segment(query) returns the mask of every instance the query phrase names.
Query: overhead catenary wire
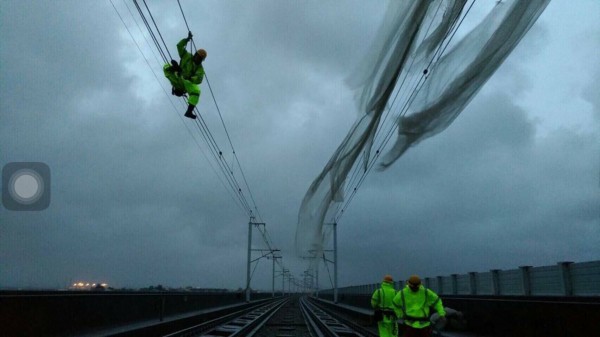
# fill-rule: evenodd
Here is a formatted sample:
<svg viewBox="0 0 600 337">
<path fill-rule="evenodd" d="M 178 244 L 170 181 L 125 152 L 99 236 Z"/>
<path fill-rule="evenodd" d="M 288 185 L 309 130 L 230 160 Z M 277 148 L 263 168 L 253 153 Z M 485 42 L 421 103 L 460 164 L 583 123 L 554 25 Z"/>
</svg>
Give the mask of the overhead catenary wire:
<svg viewBox="0 0 600 337">
<path fill-rule="evenodd" d="M 129 29 L 125 21 L 112 1 L 113 0 L 109 0 L 113 8 L 126 29 L 129 35 L 147 64 L 159 86 L 167 97 L 175 113 L 179 118 L 182 124 L 190 135 L 211 168 L 215 173 L 223 186 L 227 191 L 231 191 L 227 187 L 209 159 L 206 154 L 202 146 L 201 146 L 193 132 L 190 129 L 181 116 L 178 112 L 170 96 L 162 85 L 157 75 L 151 65 L 148 59 L 135 39 L 132 33 Z M 229 193 L 235 203 L 243 210 L 244 208 L 239 202 L 235 196 Z M 132 16 L 133 20 L 137 23 L 131 12 L 128 7 L 129 12 Z M 144 38 L 147 44 L 149 44 L 148 40 Z M 159 64 L 160 66 L 160 61 L 156 60 Z"/>
<path fill-rule="evenodd" d="M 167 96 L 166 90 L 161 85 L 156 74 L 150 65 L 149 62 L 143 53 L 143 52 L 135 40 L 132 35 L 120 14 L 114 5 L 111 0 L 111 3 L 125 26 L 128 32 L 136 44 L 138 49 L 146 61 L 157 81 Z M 139 5 L 134 1 L 136 4 L 140 15 L 145 23 L 150 35 L 155 36 L 154 32 L 152 30 Z M 154 36 L 153 40 L 158 51 L 163 55 L 163 60 L 165 60 L 165 54 L 157 40 Z M 250 208 L 247 203 L 242 200 L 240 202 L 242 209 L 246 209 L 248 214 L 251 214 Z M 207 136 L 205 132 L 200 132 L 203 138 L 208 139 L 213 139 L 211 135 Z M 203 152 L 202 147 L 200 147 L 195 137 L 191 135 L 198 146 Z M 191 132 L 187 126 L 183 121 L 183 119 L 179 116 L 189 133 Z M 236 191 L 237 198 L 240 199 L 237 191 L 239 188 Z M 214 168 L 210 162 L 208 161 L 211 166 L 214 171 Z M 230 187 L 238 184 L 231 184 L 230 182 Z M 207 141 L 208 145 L 212 142 Z M 169 97 L 171 104 L 173 104 L 172 102 Z M 222 182 L 220 175 L 219 178 Z M 203 153 L 206 157 L 204 151 Z M 227 178 L 227 175 L 224 176 Z M 158 29 L 158 27 L 155 28 Z"/>
<path fill-rule="evenodd" d="M 128 0 L 122 0 L 128 11 L 130 15 L 138 29 L 138 30 L 148 46 L 149 46 L 149 49 L 154 57 L 155 61 L 160 65 L 161 63 L 158 59 L 158 58 L 152 47 L 151 49 L 150 43 L 146 37 L 131 10 L 128 4 L 127 5 Z M 130 36 L 135 43 L 135 41 L 132 34 L 130 34 Z M 154 72 L 150 66 L 150 69 Z M 125 26 L 126 26 L 124 22 L 123 22 Z"/>
<path fill-rule="evenodd" d="M 221 123 L 223 127 L 232 151 L 232 154 L 235 159 L 249 194 L 253 204 L 256 212 L 259 219 L 262 219 L 255 200 L 250 188 L 247 180 L 238 157 L 236 153 L 228 131 L 222 116 L 222 114 L 213 90 L 209 80 L 208 75 L 205 70 L 205 78 L 210 92 L 220 119 Z M 183 18 L 185 24 L 188 31 L 191 32 L 191 30 L 188 24 L 185 14 L 181 5 L 180 0 L 178 0 L 178 5 Z M 198 49 L 197 48 L 192 37 L 192 45 L 194 50 Z"/>
<path fill-rule="evenodd" d="M 154 33 L 143 12 L 136 0 L 134 0 L 134 4 L 136 7 L 141 18 L 144 23 L 145 24 L 150 36 L 155 44 L 165 64 L 166 63 L 170 60 L 168 59 L 164 53 Z"/>
<path fill-rule="evenodd" d="M 405 115 L 417 94 L 420 91 L 429 75 L 430 71 L 440 59 L 451 42 L 453 38 L 476 1 L 477 0 L 473 0 L 470 5 L 461 17 L 460 22 L 458 19 L 454 21 L 443 39 L 446 43 L 441 43 L 437 48 L 423 73 L 419 76 L 416 84 L 412 86 L 407 98 L 402 106 L 397 109 L 397 116 L 394 122 L 383 134 L 383 139 L 376 150 L 372 158 L 370 158 L 366 169 L 360 174 L 357 173 L 361 165 L 355 164 L 351 176 L 350 182 L 355 184 L 348 184 L 345 193 L 350 192 L 350 196 L 346 198 L 345 202 L 338 205 L 332 216 L 332 222 L 339 222 L 345 211 L 348 208 L 366 177 L 371 171 L 385 147 L 391 139 L 398 126 L 398 120 Z M 386 116 L 396 107 L 396 99 L 404 87 L 406 76 L 401 84 L 396 90 L 396 94 L 389 108 L 387 109 Z M 382 131 L 378 129 L 375 138 L 376 140 Z M 412 67 L 412 63 L 409 67 Z"/>
<path fill-rule="evenodd" d="M 337 204 L 330 221 L 334 222 L 338 221 L 345 210 L 349 205 L 354 197 L 363 181 L 370 171 L 370 168 L 379 156 L 382 148 L 386 145 L 384 145 L 377 148 L 373 157 L 372 158 L 368 158 L 367 150 L 363 150 L 362 160 L 367 162 L 367 168 L 364 170 L 361 169 L 363 165 L 359 164 L 355 164 L 350 175 L 343 194 L 346 195 L 350 192 L 350 196 L 342 203 Z M 395 94 L 390 105 L 383 114 L 383 118 L 379 124 L 382 126 L 385 125 L 388 118 L 391 113 L 400 94 L 405 86 L 408 75 L 413 68 L 414 62 L 414 58 L 412 58 L 408 67 L 408 71 L 404 72 L 402 80 L 395 90 Z M 373 138 L 371 146 L 378 143 L 382 136 L 382 134 L 388 134 L 388 132 L 382 132 L 380 127 L 378 128 Z M 396 128 L 393 124 L 390 128 L 391 132 Z M 412 83 L 407 86 L 414 89 L 411 92 L 415 91 Z M 436 14 L 439 10 L 441 2 L 439 2 Z M 430 32 L 431 24 L 428 27 L 427 32 Z"/>
<path fill-rule="evenodd" d="M 206 81 L 225 133 L 231 149 L 233 157 L 236 163 L 252 202 L 254 210 L 259 220 L 263 221 L 245 174 L 234 147 L 230 135 L 224 122 L 220 108 L 209 80 L 208 75 L 205 70 L 205 79 Z M 229 166 L 222 156 L 222 152 L 216 147 L 214 149 L 219 151 L 219 161 L 230 174 L 230 175 L 235 181 L 235 185 L 238 186 L 238 193 L 243 194 L 242 190 L 237 182 L 233 173 L 233 165 Z M 271 254 L 275 251 L 273 247 L 272 241 L 265 227 L 263 226 L 262 230 L 259 228 L 261 235 Z M 178 5 L 188 32 L 191 32 L 189 25 L 182 7 L 180 1 L 178 0 Z M 251 218 L 253 214 L 250 206 L 242 194 L 242 199 L 246 202 L 246 206 L 249 210 Z M 192 35 L 191 42 L 194 51 L 197 49 Z M 205 124 L 201 117 L 196 120 L 197 125 L 199 123 Z M 284 268 L 283 263 L 277 260 L 275 262 L 282 268 Z M 254 275 L 254 272 L 258 264 L 256 264 L 251 275 Z M 216 146 L 216 142 L 214 142 L 214 138 L 210 137 L 214 145 Z"/>
<path fill-rule="evenodd" d="M 149 14 L 152 21 L 153 22 L 157 32 L 158 33 L 168 54 L 170 59 L 173 59 L 169 51 L 168 47 L 165 42 L 159 29 L 150 10 L 147 5 L 146 0 L 142 0 Z M 137 0 L 135 0 L 133 1 L 137 3 Z"/>
<path fill-rule="evenodd" d="M 228 164 L 222 160 L 222 152 L 216 142 L 210 130 L 201 116 L 195 122 L 198 130 L 202 137 L 208 145 L 211 153 L 226 180 L 229 187 L 234 193 L 248 216 L 253 214 L 252 209 L 245 197 L 239 184 L 236 178 L 232 175 L 232 171 Z M 156 47 L 163 56 L 163 60 L 167 63 L 166 55 L 172 56 L 171 55 L 165 43 L 157 23 L 152 14 L 148 5 L 144 0 L 144 5 L 154 25 L 153 29 L 137 0 L 133 0 L 139 13 L 147 28 L 149 33 L 153 38 Z M 164 46 L 165 51 L 156 37 L 157 33 L 160 36 Z"/>
<path fill-rule="evenodd" d="M 231 196 L 238 206 L 251 216 L 252 212 L 251 207 L 246 200 L 240 187 L 233 173 L 233 161 L 230 165 L 224 160 L 222 152 L 204 120 L 201 114 L 195 122 L 196 128 L 209 147 L 210 152 L 213 158 L 217 163 L 222 173 L 228 172 L 231 174 L 217 174 L 217 170 L 214 167 L 196 138 L 189 128 L 188 123 L 184 123 L 183 119 L 177 112 L 170 95 L 165 90 L 144 54 L 117 9 L 111 1 L 111 3 L 138 49 L 146 61 L 147 64 L 165 94 L 168 98 L 176 113 L 190 134 L 217 176 L 227 191 L 234 191 L 236 197 Z M 266 244 L 270 252 L 274 252 L 273 243 L 267 230 L 261 231 L 263 240 Z M 140 7 L 138 12 L 145 23 L 150 35 L 155 35 L 149 23 Z M 155 37 L 153 39 L 156 49 L 160 52 L 164 62 L 167 63 L 166 57 L 162 47 Z M 150 43 L 145 37 L 127 4 L 125 2 L 129 12 L 145 40 L 150 47 Z M 260 218 L 260 214 L 254 198 L 250 192 L 251 199 L 254 205 L 254 209 Z M 281 269 L 285 268 L 282 259 L 276 259 L 276 263 Z M 249 187 L 246 177 L 240 169 L 247 189 Z M 234 158 L 239 167 L 242 168 L 236 154 Z M 158 65 L 162 65 L 153 52 Z M 222 175 L 224 175 L 227 183 L 223 182 Z M 235 155 L 235 151 L 232 145 L 232 150 Z M 221 121 L 224 126 L 224 122 L 221 117 Z M 256 269 L 255 265 L 252 275 Z M 154 27 L 158 30 L 158 26 Z M 228 134 L 228 141 L 230 139 Z M 229 188 L 225 185 L 228 184 Z"/>
<path fill-rule="evenodd" d="M 344 205 L 349 205 L 349 201 L 351 201 L 356 193 L 359 187 L 367 173 L 366 170 L 361 170 L 362 165 L 356 164 L 352 169 L 348 183 L 344 186 L 351 186 L 344 191 L 344 195 L 348 194 L 349 190 L 352 189 L 350 197 L 346 199 L 346 203 L 340 203 L 336 205 L 331 221 L 335 222 L 338 213 L 343 212 L 345 207 Z M 379 124 L 383 126 L 386 122 L 392 111 L 395 103 L 405 87 L 406 82 L 413 67 L 415 59 L 411 58 L 410 63 L 408 67 L 408 71 L 404 72 L 403 76 L 399 84 L 395 90 L 395 94 L 389 107 L 383 114 L 383 118 Z M 381 151 L 381 149 L 376 149 L 374 158 L 366 158 L 371 151 L 363 150 L 362 161 L 370 164 L 378 158 Z M 373 138 L 372 144 L 377 144 L 380 140 L 383 134 L 388 134 L 381 131 L 381 128 L 378 128 Z M 433 22 L 432 20 L 427 28 L 425 35 L 424 33 L 423 40 L 427 36 L 432 26 Z M 440 0 L 433 16 L 436 16 L 440 9 L 442 3 Z M 413 88 L 414 78 L 413 79 L 412 84 L 408 84 L 408 88 Z M 392 124 L 391 131 L 395 129 Z"/>
<path fill-rule="evenodd" d="M 181 13 L 185 23 L 186 27 L 188 30 L 189 32 L 190 30 L 190 29 L 186 18 L 181 5 L 180 0 L 177 0 Z"/>
<path fill-rule="evenodd" d="M 237 200 L 248 216 L 252 217 L 255 211 L 258 217 L 262 222 L 262 218 L 243 169 L 237 155 L 221 113 L 220 108 L 207 75 L 205 72 L 205 78 L 224 130 L 231 149 L 232 153 L 252 202 L 252 206 L 250 206 L 238 181 L 233 172 L 233 161 L 231 165 L 224 159 L 222 152 L 204 119 L 195 108 L 198 118 L 194 120 L 197 129 L 208 146 L 212 157 L 216 162 L 229 186 L 229 190 L 233 191 L 237 198 Z M 168 48 L 163 38 L 159 28 L 145 0 L 144 5 L 153 22 L 156 33 L 154 33 L 152 28 L 136 0 L 134 0 L 140 16 L 144 22 L 148 31 L 152 38 L 157 49 L 161 54 L 165 63 L 168 63 L 167 54 L 171 58 Z M 261 231 L 263 240 L 271 252 L 274 252 L 272 240 L 265 228 Z M 191 31 L 179 0 L 178 4 L 188 31 Z M 156 37 L 157 33 L 163 43 L 166 53 Z M 281 268 L 285 268 L 281 261 L 277 260 L 276 262 Z M 196 48 L 193 38 L 191 38 L 191 47 Z"/>
</svg>

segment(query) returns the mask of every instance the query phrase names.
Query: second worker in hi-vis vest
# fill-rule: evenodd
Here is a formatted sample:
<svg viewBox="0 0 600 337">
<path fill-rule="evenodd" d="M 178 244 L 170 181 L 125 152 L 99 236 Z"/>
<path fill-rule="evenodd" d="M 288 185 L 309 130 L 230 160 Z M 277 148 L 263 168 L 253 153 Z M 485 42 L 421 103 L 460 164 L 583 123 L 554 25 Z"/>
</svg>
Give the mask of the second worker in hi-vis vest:
<svg viewBox="0 0 600 337">
<path fill-rule="evenodd" d="M 371 306 L 373 307 L 375 314 L 375 320 L 377 321 L 379 334 L 380 337 L 398 337 L 398 332 L 397 315 L 394 309 L 393 300 L 396 293 L 394 288 L 392 276 L 386 275 L 381 283 L 381 287 L 374 292 L 371 299 Z"/>
<path fill-rule="evenodd" d="M 408 281 L 406 287 L 397 292 L 393 300 L 393 303 L 400 318 L 404 320 L 405 337 L 430 337 L 432 333 L 432 329 L 430 319 L 430 307 L 433 307 L 439 315 L 441 320 L 445 320 L 445 312 L 440 297 L 433 291 L 424 287 L 421 283 L 420 278 L 416 275 L 412 275 Z"/>
</svg>

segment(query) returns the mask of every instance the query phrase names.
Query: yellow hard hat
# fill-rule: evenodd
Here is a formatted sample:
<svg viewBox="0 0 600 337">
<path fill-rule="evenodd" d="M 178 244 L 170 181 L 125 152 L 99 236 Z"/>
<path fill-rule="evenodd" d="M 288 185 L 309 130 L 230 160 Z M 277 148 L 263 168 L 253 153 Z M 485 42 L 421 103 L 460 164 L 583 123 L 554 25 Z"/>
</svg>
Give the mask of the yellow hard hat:
<svg viewBox="0 0 600 337">
<path fill-rule="evenodd" d="M 207 57 L 207 52 L 203 49 L 198 49 L 196 53 L 197 54 L 201 57 L 202 61 L 203 60 Z"/>
</svg>

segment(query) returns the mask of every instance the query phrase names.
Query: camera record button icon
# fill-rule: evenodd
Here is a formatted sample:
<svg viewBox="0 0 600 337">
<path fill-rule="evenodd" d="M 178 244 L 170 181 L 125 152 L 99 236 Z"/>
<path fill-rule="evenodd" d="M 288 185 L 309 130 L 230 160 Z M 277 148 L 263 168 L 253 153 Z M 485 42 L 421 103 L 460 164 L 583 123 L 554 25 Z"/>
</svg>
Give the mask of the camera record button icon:
<svg viewBox="0 0 600 337">
<path fill-rule="evenodd" d="M 45 163 L 37 162 L 13 162 L 5 165 L 2 170 L 2 201 L 5 208 L 14 211 L 38 211 L 46 209 L 50 203 L 50 169 Z"/>
</svg>

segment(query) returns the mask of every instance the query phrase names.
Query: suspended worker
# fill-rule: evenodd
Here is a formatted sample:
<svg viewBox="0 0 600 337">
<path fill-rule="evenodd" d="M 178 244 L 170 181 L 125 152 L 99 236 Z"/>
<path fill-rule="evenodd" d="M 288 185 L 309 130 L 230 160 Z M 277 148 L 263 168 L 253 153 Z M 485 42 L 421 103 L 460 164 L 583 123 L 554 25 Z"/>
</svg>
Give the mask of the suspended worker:
<svg viewBox="0 0 600 337">
<path fill-rule="evenodd" d="M 389 275 L 385 275 L 381 284 L 381 287 L 374 292 L 371 299 L 371 305 L 375 313 L 375 320 L 377 321 L 379 334 L 380 337 L 398 337 L 398 331 L 397 316 L 392 302 L 396 294 L 393 283 L 393 278 Z"/>
<path fill-rule="evenodd" d="M 419 276 L 413 274 L 409 279 L 406 286 L 397 293 L 393 300 L 393 304 L 401 319 L 403 319 L 405 332 L 403 336 L 408 337 L 430 337 L 432 334 L 432 329 L 429 317 L 430 313 L 430 307 L 434 307 L 440 317 L 440 320 L 445 321 L 446 314 L 439 296 L 431 290 L 424 287 L 421 283 Z"/>
<path fill-rule="evenodd" d="M 201 91 L 199 86 L 205 75 L 202 63 L 206 59 L 207 53 L 204 49 L 198 49 L 193 55 L 186 50 L 186 46 L 193 36 L 189 31 L 188 37 L 181 40 L 177 45 L 178 53 L 181 59 L 179 65 L 176 60 L 171 60 L 171 64 L 165 64 L 163 70 L 166 77 L 172 85 L 172 94 L 180 97 L 187 93 L 188 95 L 188 107 L 184 116 L 190 118 L 195 119 L 198 117 L 193 113 L 194 107 L 198 104 Z"/>
</svg>

